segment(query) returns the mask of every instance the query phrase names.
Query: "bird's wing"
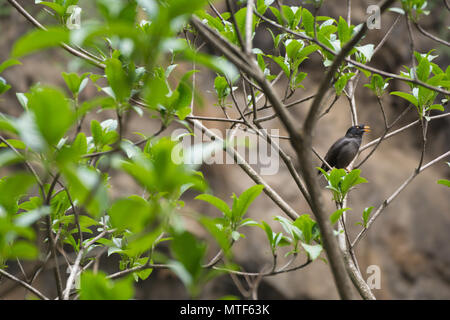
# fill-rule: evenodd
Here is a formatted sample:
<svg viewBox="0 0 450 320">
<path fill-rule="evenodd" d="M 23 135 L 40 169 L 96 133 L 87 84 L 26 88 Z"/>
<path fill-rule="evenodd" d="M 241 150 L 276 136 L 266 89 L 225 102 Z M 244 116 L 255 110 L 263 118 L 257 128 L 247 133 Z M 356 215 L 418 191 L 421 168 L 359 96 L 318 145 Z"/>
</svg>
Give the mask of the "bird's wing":
<svg viewBox="0 0 450 320">
<path fill-rule="evenodd" d="M 339 139 L 330 147 L 330 148 L 326 154 L 324 160 L 332 167 L 336 166 L 336 163 L 338 158 L 339 152 L 343 147 L 351 142 L 350 139 L 346 138 L 347 137 L 343 137 Z M 325 171 L 327 168 L 325 162 L 322 166 L 322 167 Z"/>
<path fill-rule="evenodd" d="M 355 139 L 348 139 L 348 143 L 343 144 L 339 151 L 338 155 L 337 155 L 335 167 L 338 168 L 344 168 L 348 166 L 350 164 L 357 154 L 359 148 L 359 144 L 357 140 Z"/>
</svg>

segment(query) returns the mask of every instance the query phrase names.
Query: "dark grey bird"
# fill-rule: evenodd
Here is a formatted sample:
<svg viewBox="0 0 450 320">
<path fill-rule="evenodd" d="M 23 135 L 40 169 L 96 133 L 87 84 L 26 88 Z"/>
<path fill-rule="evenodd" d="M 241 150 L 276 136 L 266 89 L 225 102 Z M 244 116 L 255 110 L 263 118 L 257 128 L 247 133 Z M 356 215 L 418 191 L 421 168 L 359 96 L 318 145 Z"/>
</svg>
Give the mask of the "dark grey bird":
<svg viewBox="0 0 450 320">
<path fill-rule="evenodd" d="M 362 124 L 361 125 L 351 126 L 347 131 L 344 137 L 337 140 L 329 149 L 324 158 L 324 160 L 332 167 L 339 168 L 346 168 L 350 164 L 357 154 L 362 141 L 362 137 L 365 132 L 370 132 L 370 127 Z M 327 165 L 324 162 L 321 167 L 323 170 L 328 171 L 329 169 Z M 322 173 L 319 170 L 318 174 Z"/>
</svg>

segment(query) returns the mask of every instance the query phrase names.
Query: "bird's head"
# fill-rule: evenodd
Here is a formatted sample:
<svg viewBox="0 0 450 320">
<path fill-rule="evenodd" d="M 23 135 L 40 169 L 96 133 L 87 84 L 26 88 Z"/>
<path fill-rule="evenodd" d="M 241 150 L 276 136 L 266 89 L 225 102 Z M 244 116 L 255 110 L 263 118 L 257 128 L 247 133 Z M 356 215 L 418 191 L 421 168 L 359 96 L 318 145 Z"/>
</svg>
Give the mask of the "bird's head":
<svg viewBox="0 0 450 320">
<path fill-rule="evenodd" d="M 370 132 L 370 127 L 363 124 L 359 125 L 353 126 L 347 130 L 346 137 L 362 137 L 363 133 L 366 132 Z"/>
</svg>

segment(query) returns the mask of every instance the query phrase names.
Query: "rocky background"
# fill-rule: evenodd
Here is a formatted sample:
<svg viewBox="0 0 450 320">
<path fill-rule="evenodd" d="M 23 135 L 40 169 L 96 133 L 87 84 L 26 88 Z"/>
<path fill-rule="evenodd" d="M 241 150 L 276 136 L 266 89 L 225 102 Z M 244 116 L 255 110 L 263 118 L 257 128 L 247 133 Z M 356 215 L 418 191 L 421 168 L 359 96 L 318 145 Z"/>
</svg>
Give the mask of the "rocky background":
<svg viewBox="0 0 450 320">
<path fill-rule="evenodd" d="M 371 265 L 379 265 L 381 272 L 381 289 L 373 291 L 378 299 L 450 299 L 450 189 L 436 183 L 438 179 L 449 178 L 449 167 L 442 161 L 419 175 L 383 213 L 357 247 L 356 252 L 363 276 L 367 277 L 366 268 Z M 376 207 L 392 194 L 413 171 L 419 161 L 421 142 L 419 127 L 413 127 L 384 142 L 362 168 L 362 174 L 370 183 L 361 185 L 350 194 L 348 218 L 351 240 L 361 228 L 353 225 L 360 219 L 363 208 L 372 205 Z M 61 50 L 55 49 L 34 54 L 23 59 L 23 65 L 9 69 L 3 75 L 14 88 L 0 98 L 0 112 L 17 116 L 22 112 L 15 96 L 15 92 L 25 92 L 36 82 L 65 86 L 60 73 L 77 66 L 77 62 Z M 304 269 L 263 279 L 257 295 L 263 299 L 337 299 L 338 295 L 328 266 L 320 259 Z M 258 228 L 248 228 L 244 232 L 247 238 L 238 241 L 234 248 L 235 258 L 248 272 L 256 272 L 271 264 L 271 255 L 264 232 Z M 391 36 L 371 62 L 373 66 L 398 74 L 403 65 L 410 65 L 409 43 L 405 20 L 401 19 Z M 315 131 L 314 146 L 323 155 L 331 144 L 344 133 L 351 124 L 348 101 L 343 94 L 329 114 L 321 119 Z M 239 194 L 253 183 L 237 165 L 204 165 L 202 169 L 215 195 L 227 200 L 233 192 Z M 183 284 L 168 270 L 155 270 L 148 280 L 136 283 L 137 299 L 173 299 L 188 298 Z M 4 1 L 0 1 L 0 61 L 7 59 L 14 40 L 33 27 Z M 363 144 L 381 135 L 384 128 L 382 116 L 374 96 L 363 86 L 367 81 L 363 76 L 356 92 L 356 101 L 360 122 L 371 126 L 372 132 L 364 137 Z M 310 213 L 306 204 L 299 193 L 286 168 L 282 166 L 278 174 L 264 177 L 298 213 Z M 426 159 L 428 161 L 448 150 L 450 145 L 450 118 L 444 118 L 430 122 Z M 441 1 L 433 1 L 431 14 L 421 20 L 421 25 L 430 32 L 448 40 L 448 12 Z M 263 193 L 250 207 L 248 217 L 269 222 L 275 230 L 281 231 L 272 218 L 283 213 Z M 306 90 L 299 89 L 292 100 L 314 94 L 323 76 L 320 60 L 313 58 L 301 64 L 309 75 L 304 84 Z M 214 106 L 213 81 L 213 74 L 205 74 L 198 79 L 199 91 L 203 93 L 204 107 L 196 110 L 196 114 L 220 117 L 220 110 Z M 224 275 L 214 280 L 205 287 L 200 298 L 213 299 L 229 294 L 240 295 L 229 276 Z M 437 63 L 445 70 L 450 59 L 450 50 L 415 32 L 414 37 L 416 50 L 423 53 L 436 48 Z M 111 196 L 132 194 L 138 190 L 130 178 L 115 175 Z M 377 44 L 392 24 L 397 14 L 389 12 L 382 16 L 381 30 L 371 30 L 364 41 Z M 4 299 L 23 299 L 26 291 L 3 278 L 0 282 L 0 297 Z M 133 115 L 129 131 L 155 132 L 159 124 L 154 120 Z M 325 1 L 319 15 L 346 17 L 345 1 Z M 386 95 L 382 98 L 390 121 L 406 107 L 404 100 Z M 186 211 L 195 211 L 215 216 L 219 213 L 203 202 L 192 200 L 194 194 L 186 194 Z M 353 1 L 352 24 L 365 22 L 366 8 L 375 1 Z M 46 271 L 35 284 L 50 295 L 55 294 L 51 271 Z M 265 49 L 272 46 L 271 38 L 263 24 L 254 46 Z M 117 270 L 118 264 L 112 255 L 108 260 L 103 256 L 100 267 L 107 271 Z M 310 102 L 294 108 L 294 115 L 302 122 Z M 50 18 L 29 4 L 29 8 L 41 22 L 52 23 Z M 416 120 L 416 114 L 413 109 L 395 128 Z M 96 87 L 88 85 L 81 99 L 87 99 L 96 94 Z M 187 225 L 200 236 L 209 237 L 200 227 L 187 221 Z M 323 194 L 330 213 L 334 207 L 328 190 L 324 189 Z M 285 134 L 279 122 L 275 120 L 266 123 L 267 128 L 279 128 L 281 136 Z M 401 90 L 406 85 L 391 81 L 390 90 Z M 280 142 L 291 156 L 295 155 L 287 141 Z M 101 120 L 109 118 L 110 114 L 103 112 L 92 117 Z M 10 273 L 19 274 L 17 266 L 11 262 Z M 225 129 L 220 124 L 206 123 L 210 127 Z M 284 1 L 293 5 L 301 5 L 301 1 Z M 33 269 L 34 263 L 24 264 L 27 270 Z M 277 86 L 282 93 L 285 85 L 281 81 Z M 210 256 L 215 254 L 215 246 L 211 245 Z M 0 170 L 0 176 L 7 173 Z"/>
</svg>

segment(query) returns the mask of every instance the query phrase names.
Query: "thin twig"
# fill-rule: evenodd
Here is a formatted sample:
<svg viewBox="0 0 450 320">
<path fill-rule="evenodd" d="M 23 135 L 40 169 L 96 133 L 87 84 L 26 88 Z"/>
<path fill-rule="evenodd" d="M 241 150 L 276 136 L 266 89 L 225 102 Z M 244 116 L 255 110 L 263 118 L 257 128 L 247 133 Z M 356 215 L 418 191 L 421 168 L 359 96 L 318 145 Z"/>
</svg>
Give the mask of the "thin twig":
<svg viewBox="0 0 450 320">
<path fill-rule="evenodd" d="M 414 25 L 419 31 L 421 33 L 425 36 L 435 41 L 448 47 L 450 47 L 450 43 L 438 37 L 431 34 L 422 28 L 417 22 L 413 22 Z"/>
<path fill-rule="evenodd" d="M 391 78 L 409 83 L 411 83 L 425 87 L 428 89 L 441 93 L 445 95 L 450 95 L 450 92 L 444 89 L 430 85 L 422 81 L 415 79 L 408 78 L 369 66 L 352 59 L 348 57 L 345 57 L 344 60 L 349 63 L 356 67 L 378 74 L 382 76 Z M 319 41 L 306 35 L 302 33 L 299 33 L 282 26 L 258 13 L 257 11 L 254 11 L 255 15 L 271 25 L 286 32 L 305 40 L 311 41 L 318 45 L 323 49 L 331 54 L 336 56 L 338 53 L 331 49 L 327 46 Z"/>
<path fill-rule="evenodd" d="M 4 270 L 0 268 L 0 273 L 10 279 L 16 282 L 24 287 L 30 291 L 43 300 L 49 300 L 49 298 L 48 298 L 35 288 L 30 285 L 24 281 L 21 280 L 14 276 L 10 274 Z"/>
<path fill-rule="evenodd" d="M 381 214 L 386 207 L 406 188 L 417 175 L 434 164 L 442 160 L 450 155 L 450 151 L 447 152 L 438 157 L 417 169 L 415 169 L 413 173 L 407 178 L 399 188 L 397 188 L 391 196 L 385 200 L 383 202 L 378 208 L 376 212 L 372 215 L 365 228 L 357 235 L 355 239 L 352 243 L 352 248 L 354 248 L 370 227 L 373 223 Z"/>
</svg>

